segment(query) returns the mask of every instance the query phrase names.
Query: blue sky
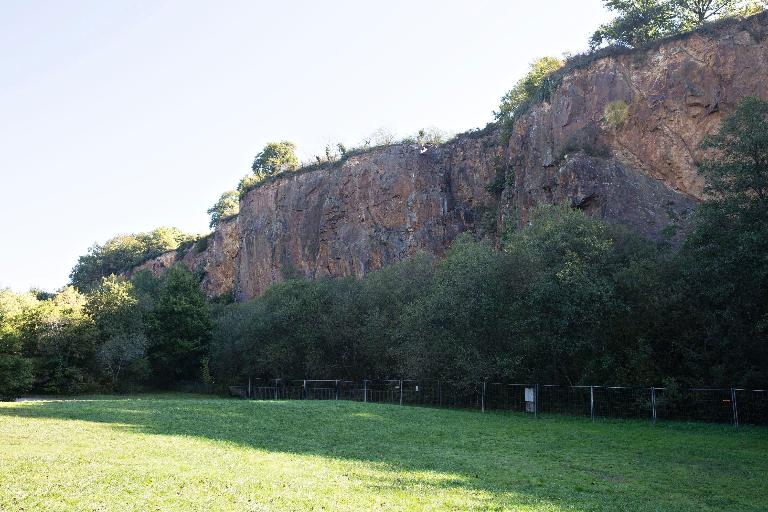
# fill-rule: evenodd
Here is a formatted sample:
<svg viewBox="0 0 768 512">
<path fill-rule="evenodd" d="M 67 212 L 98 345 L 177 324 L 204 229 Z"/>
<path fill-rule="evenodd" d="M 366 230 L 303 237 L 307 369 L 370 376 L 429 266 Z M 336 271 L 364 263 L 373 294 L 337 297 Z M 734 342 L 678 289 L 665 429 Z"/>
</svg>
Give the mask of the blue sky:
<svg viewBox="0 0 768 512">
<path fill-rule="evenodd" d="M 380 127 L 404 136 L 426 126 L 456 132 L 486 125 L 502 96 L 537 57 L 585 50 L 588 35 L 608 17 L 600 0 L 472 1 L 433 0 L 372 2 L 356 1 L 273 1 L 239 0 L 65 1 L 5 0 L 0 5 L 0 219 L 3 243 L 0 249 L 0 287 L 57 289 L 65 284 L 78 255 L 118 233 L 145 231 L 165 224 L 193 232 L 207 232 L 207 210 L 224 190 L 232 189 L 248 171 L 254 155 L 270 140 L 292 140 L 304 161 L 321 152 L 326 143 L 340 141 L 352 146 Z"/>
</svg>

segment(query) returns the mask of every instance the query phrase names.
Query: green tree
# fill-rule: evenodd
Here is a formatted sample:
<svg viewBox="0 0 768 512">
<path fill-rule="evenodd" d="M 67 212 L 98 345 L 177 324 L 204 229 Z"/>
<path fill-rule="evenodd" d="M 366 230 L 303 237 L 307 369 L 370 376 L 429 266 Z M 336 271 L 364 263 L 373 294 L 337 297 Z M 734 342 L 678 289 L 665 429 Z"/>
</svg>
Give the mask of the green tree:
<svg viewBox="0 0 768 512">
<path fill-rule="evenodd" d="M 590 47 L 594 49 L 606 43 L 634 47 L 659 38 L 672 34 L 680 29 L 680 22 L 676 15 L 675 2 L 668 0 L 604 0 L 605 8 L 618 14 L 615 19 L 603 25 L 591 36 Z"/>
<path fill-rule="evenodd" d="M 12 400 L 30 390 L 33 384 L 32 361 L 23 355 L 23 347 L 22 330 L 25 314 L 32 309 L 37 307 L 38 301 L 32 293 L 26 294 L 18 294 L 3 288 L 0 292 L 0 400 Z"/>
<path fill-rule="evenodd" d="M 735 112 L 724 120 L 718 133 L 705 141 L 704 145 L 713 155 L 700 166 L 706 180 L 706 190 L 712 197 L 698 208 L 695 228 L 685 242 L 681 263 L 685 276 L 684 282 L 690 314 L 689 324 L 694 327 L 689 336 L 696 349 L 700 367 L 711 369 L 723 384 L 739 375 L 741 382 L 729 384 L 762 384 L 768 379 L 768 263 L 765 257 L 768 252 L 768 102 L 749 96 L 740 102 Z"/>
<path fill-rule="evenodd" d="M 134 288 L 131 282 L 113 275 L 103 278 L 99 286 L 87 294 L 84 310 L 94 322 L 102 339 L 105 340 L 116 335 L 131 332 L 139 332 L 143 330 L 142 318 L 138 300 L 134 293 Z"/>
<path fill-rule="evenodd" d="M 755 14 L 765 7 L 765 1 L 745 0 L 603 0 L 607 9 L 617 14 L 614 19 L 600 27 L 590 38 L 590 47 L 594 49 L 606 43 L 632 47 L 636 47 L 650 41 L 686 30 L 691 30 L 710 20 L 727 16 Z"/>
<path fill-rule="evenodd" d="M 232 190 L 223 193 L 218 200 L 207 212 L 209 214 L 211 219 L 209 225 L 211 228 L 215 228 L 222 222 L 233 217 L 239 213 L 239 194 L 236 190 Z"/>
<path fill-rule="evenodd" d="M 73 287 L 69 286 L 62 290 L 52 299 L 39 302 L 37 307 L 31 310 L 26 314 L 23 328 L 24 352 L 33 359 L 35 380 L 34 388 L 36 392 L 66 394 L 97 391 L 100 386 L 99 370 L 96 357 L 99 339 L 94 323 L 84 310 L 86 297 Z"/>
<path fill-rule="evenodd" d="M 155 381 L 162 386 L 168 386 L 175 381 L 200 379 L 201 361 L 209 354 L 211 330 L 210 312 L 195 276 L 184 265 L 177 265 L 168 271 L 164 276 L 157 303 L 149 317 L 149 344 L 147 352 Z"/>
<path fill-rule="evenodd" d="M 642 310 L 642 296 L 637 294 L 632 280 L 656 266 L 658 251 L 652 244 L 623 229 L 589 217 L 580 211 L 563 206 L 540 206 L 533 213 L 528 228 L 509 234 L 505 249 L 515 267 L 522 270 L 525 287 L 520 293 L 521 302 L 514 307 L 520 312 L 512 321 L 519 335 L 519 353 L 523 361 L 522 368 L 535 372 L 530 377 L 565 383 L 606 382 L 637 364 L 646 364 L 627 353 L 644 354 L 637 346 L 647 334 L 640 329 L 646 325 L 633 314 Z"/>
<path fill-rule="evenodd" d="M 126 373 L 130 373 L 134 381 L 146 376 L 148 369 L 145 357 L 147 342 L 146 336 L 141 332 L 123 332 L 112 336 L 102 343 L 97 353 L 97 357 L 102 370 L 106 375 L 113 387 L 125 385 L 122 379 Z"/>
<path fill-rule="evenodd" d="M 102 373 L 112 388 L 122 388 L 131 384 L 137 384 L 147 377 L 147 365 L 145 355 L 146 341 L 144 321 L 144 311 L 132 281 L 111 276 L 103 279 L 101 284 L 87 295 L 84 310 L 94 323 L 98 337 L 96 357 Z"/>
<path fill-rule="evenodd" d="M 543 57 L 531 63 L 529 72 L 513 86 L 514 87 L 502 97 L 498 112 L 494 113 L 497 120 L 507 125 L 511 124 L 525 106 L 532 98 L 539 88 L 545 85 L 550 76 L 564 65 L 563 60 L 553 57 Z"/>
<path fill-rule="evenodd" d="M 260 153 L 256 155 L 252 167 L 254 175 L 262 179 L 266 177 L 282 173 L 296 170 L 299 166 L 299 162 L 295 152 L 296 147 L 294 143 L 286 141 L 268 143 Z"/>
</svg>

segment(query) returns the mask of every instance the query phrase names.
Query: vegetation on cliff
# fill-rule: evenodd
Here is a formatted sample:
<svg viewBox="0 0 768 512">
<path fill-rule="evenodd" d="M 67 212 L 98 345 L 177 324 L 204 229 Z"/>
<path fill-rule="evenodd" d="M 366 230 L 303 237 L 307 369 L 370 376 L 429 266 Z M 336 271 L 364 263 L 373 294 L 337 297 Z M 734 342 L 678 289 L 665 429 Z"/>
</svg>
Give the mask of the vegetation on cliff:
<svg viewBox="0 0 768 512">
<path fill-rule="evenodd" d="M 237 190 L 223 192 L 218 201 L 206 212 L 210 215 L 210 219 L 209 228 L 215 228 L 223 222 L 232 218 L 239 213 L 239 200 L 240 196 Z"/>
<path fill-rule="evenodd" d="M 187 243 L 193 242 L 199 237 L 185 233 L 176 228 L 161 227 L 149 232 L 119 235 L 102 244 L 96 244 L 89 249 L 86 255 L 80 256 L 70 275 L 71 284 L 81 291 L 89 291 L 99 284 L 102 278 L 115 274 L 121 274 L 150 259 L 169 251 L 174 250 Z"/>
</svg>

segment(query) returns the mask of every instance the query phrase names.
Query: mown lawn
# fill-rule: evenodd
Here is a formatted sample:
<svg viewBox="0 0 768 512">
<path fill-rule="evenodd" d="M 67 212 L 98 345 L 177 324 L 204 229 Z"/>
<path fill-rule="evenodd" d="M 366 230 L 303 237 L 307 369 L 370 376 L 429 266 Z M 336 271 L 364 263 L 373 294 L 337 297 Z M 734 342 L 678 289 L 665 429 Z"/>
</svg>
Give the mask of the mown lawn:
<svg viewBox="0 0 768 512">
<path fill-rule="evenodd" d="M 571 418 L 534 419 L 518 414 L 445 410 L 343 402 L 255 402 L 169 395 L 0 404 L 0 511 L 112 510 L 237 511 L 342 510 L 687 511 L 768 511 L 768 429 L 716 426 L 612 421 Z"/>
</svg>

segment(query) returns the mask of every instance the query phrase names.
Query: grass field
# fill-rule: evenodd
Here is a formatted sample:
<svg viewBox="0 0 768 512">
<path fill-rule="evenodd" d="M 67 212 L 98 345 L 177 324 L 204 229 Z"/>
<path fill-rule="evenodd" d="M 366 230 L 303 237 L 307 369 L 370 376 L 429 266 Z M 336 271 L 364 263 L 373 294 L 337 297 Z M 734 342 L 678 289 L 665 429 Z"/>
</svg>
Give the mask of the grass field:
<svg viewBox="0 0 768 512">
<path fill-rule="evenodd" d="M 346 402 L 255 402 L 169 395 L 0 404 L 0 511 L 113 510 L 212 511 L 359 510 L 670 511 L 768 511 L 768 429 L 678 424 L 652 425 L 642 422 L 554 418 L 536 420 L 517 414 L 446 410 Z"/>
</svg>

